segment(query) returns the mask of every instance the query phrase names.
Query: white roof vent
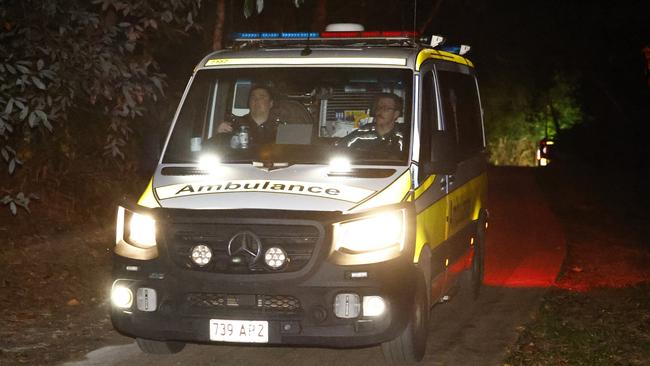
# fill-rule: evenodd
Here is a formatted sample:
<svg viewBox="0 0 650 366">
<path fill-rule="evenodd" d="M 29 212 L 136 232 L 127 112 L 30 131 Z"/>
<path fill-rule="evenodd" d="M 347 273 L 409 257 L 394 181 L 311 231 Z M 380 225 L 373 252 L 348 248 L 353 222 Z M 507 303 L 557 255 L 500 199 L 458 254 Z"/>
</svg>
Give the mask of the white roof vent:
<svg viewBox="0 0 650 366">
<path fill-rule="evenodd" d="M 328 25 L 327 26 L 325 30 L 325 31 L 330 32 L 340 32 L 347 31 L 345 32 L 356 31 L 364 31 L 364 26 L 360 24 L 352 23 L 333 23 Z"/>
<path fill-rule="evenodd" d="M 431 38 L 430 42 L 430 46 L 434 48 L 438 46 L 443 44 L 445 40 L 445 38 L 441 36 L 437 35 L 432 35 Z"/>
<path fill-rule="evenodd" d="M 468 53 L 470 50 L 472 48 L 468 45 L 461 45 L 460 48 L 459 53 L 460 55 L 464 55 Z"/>
</svg>

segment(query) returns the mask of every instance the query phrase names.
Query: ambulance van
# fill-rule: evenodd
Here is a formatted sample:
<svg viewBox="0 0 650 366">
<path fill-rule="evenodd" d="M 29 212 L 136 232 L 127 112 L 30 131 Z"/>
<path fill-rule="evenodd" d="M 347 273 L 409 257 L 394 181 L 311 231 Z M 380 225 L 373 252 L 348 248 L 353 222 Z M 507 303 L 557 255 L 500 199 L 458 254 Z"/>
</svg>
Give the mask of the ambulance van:
<svg viewBox="0 0 650 366">
<path fill-rule="evenodd" d="M 389 364 L 416 363 L 424 357 L 431 308 L 449 298 L 459 283 L 464 292 L 476 294 L 481 286 L 485 245 L 487 180 L 482 110 L 474 65 L 456 50 L 440 47 L 440 37 L 421 38 L 410 32 L 339 31 L 315 33 L 240 33 L 230 48 L 209 54 L 196 66 L 178 108 L 153 177 L 137 203 L 124 203 L 118 208 L 111 299 L 111 319 L 117 331 L 135 338 L 142 351 L 149 353 L 177 353 L 188 343 L 305 345 L 332 347 L 359 347 L 379 344 Z"/>
</svg>

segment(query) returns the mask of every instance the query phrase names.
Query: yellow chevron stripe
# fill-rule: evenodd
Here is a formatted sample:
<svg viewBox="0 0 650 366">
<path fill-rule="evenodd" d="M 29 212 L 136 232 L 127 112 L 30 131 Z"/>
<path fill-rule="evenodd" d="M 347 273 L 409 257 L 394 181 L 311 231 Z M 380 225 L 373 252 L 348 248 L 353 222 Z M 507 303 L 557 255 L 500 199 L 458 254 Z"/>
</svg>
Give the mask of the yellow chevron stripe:
<svg viewBox="0 0 650 366">
<path fill-rule="evenodd" d="M 152 178 L 148 183 L 147 187 L 141 196 L 137 203 L 138 205 L 151 208 L 160 207 L 159 203 L 157 201 L 154 196 L 152 188 Z"/>
<path fill-rule="evenodd" d="M 410 170 L 406 170 L 403 174 L 387 187 L 367 200 L 352 209 L 353 211 L 364 210 L 372 208 L 391 204 L 401 202 L 408 194 L 411 188 L 411 177 Z"/>
<path fill-rule="evenodd" d="M 456 54 L 438 50 L 432 49 L 424 49 L 418 54 L 416 62 L 416 70 L 420 70 L 422 63 L 428 59 L 439 59 L 454 62 L 474 68 L 473 63 L 469 60 L 461 56 Z"/>
</svg>

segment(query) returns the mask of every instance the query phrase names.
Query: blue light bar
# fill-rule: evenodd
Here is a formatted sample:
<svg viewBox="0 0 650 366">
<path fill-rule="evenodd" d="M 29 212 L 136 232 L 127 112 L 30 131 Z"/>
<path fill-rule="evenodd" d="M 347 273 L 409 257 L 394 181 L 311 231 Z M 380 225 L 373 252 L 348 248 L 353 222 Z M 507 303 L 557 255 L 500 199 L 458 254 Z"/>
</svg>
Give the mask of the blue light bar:
<svg viewBox="0 0 650 366">
<path fill-rule="evenodd" d="M 438 48 L 441 50 L 447 52 L 458 54 L 460 53 L 460 46 L 443 46 Z"/>
<path fill-rule="evenodd" d="M 468 45 L 461 45 L 459 46 L 443 46 L 439 48 L 440 50 L 448 52 L 457 54 L 462 56 L 466 54 L 470 51 L 471 47 Z"/>
<path fill-rule="evenodd" d="M 258 33 L 233 33 L 232 36 L 233 38 L 238 39 L 256 39 L 260 37 L 260 34 Z"/>
<path fill-rule="evenodd" d="M 320 34 L 316 32 L 287 32 L 281 34 L 281 38 L 292 38 L 290 39 L 297 38 L 317 38 L 321 35 Z"/>
<path fill-rule="evenodd" d="M 320 34 L 316 32 L 285 32 L 281 33 L 269 32 L 264 32 L 260 33 L 256 32 L 236 32 L 232 34 L 232 38 L 235 39 L 299 39 L 316 38 L 320 37 Z"/>
</svg>

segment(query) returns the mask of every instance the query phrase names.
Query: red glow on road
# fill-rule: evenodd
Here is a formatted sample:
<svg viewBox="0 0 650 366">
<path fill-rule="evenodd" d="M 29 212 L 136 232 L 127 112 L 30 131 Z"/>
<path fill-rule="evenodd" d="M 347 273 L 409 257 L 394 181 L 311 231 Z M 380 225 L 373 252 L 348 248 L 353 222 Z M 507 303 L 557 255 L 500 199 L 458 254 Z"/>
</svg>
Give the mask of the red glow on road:
<svg viewBox="0 0 650 366">
<path fill-rule="evenodd" d="M 473 247 L 465 256 L 448 267 L 448 272 L 453 275 L 457 274 L 468 268 L 471 264 L 472 259 L 474 250 Z"/>
<path fill-rule="evenodd" d="M 562 266 L 566 251 L 566 241 L 561 226 L 551 212 L 536 184 L 531 174 L 523 174 L 515 169 L 500 169 L 497 174 L 491 176 L 490 203 L 490 223 L 487 235 L 484 284 L 492 286 L 509 287 L 548 287 L 554 284 Z"/>
<path fill-rule="evenodd" d="M 566 266 L 566 272 L 555 286 L 564 289 L 581 292 L 596 288 L 620 288 L 650 282 L 650 255 L 647 249 L 613 242 L 609 240 L 599 240 L 595 239 L 571 244 Z"/>
<path fill-rule="evenodd" d="M 620 288 L 650 282 L 650 252 L 643 243 L 635 243 L 634 238 L 628 237 L 617 238 L 610 230 L 605 237 L 602 230 L 590 234 L 588 229 L 582 237 L 572 238 L 568 246 L 563 228 L 551 211 L 537 187 L 532 174 L 522 174 L 515 169 L 500 169 L 491 172 L 490 201 L 490 224 L 487 235 L 484 284 L 491 286 L 508 287 L 557 287 L 573 291 L 586 291 L 596 288 Z"/>
</svg>

